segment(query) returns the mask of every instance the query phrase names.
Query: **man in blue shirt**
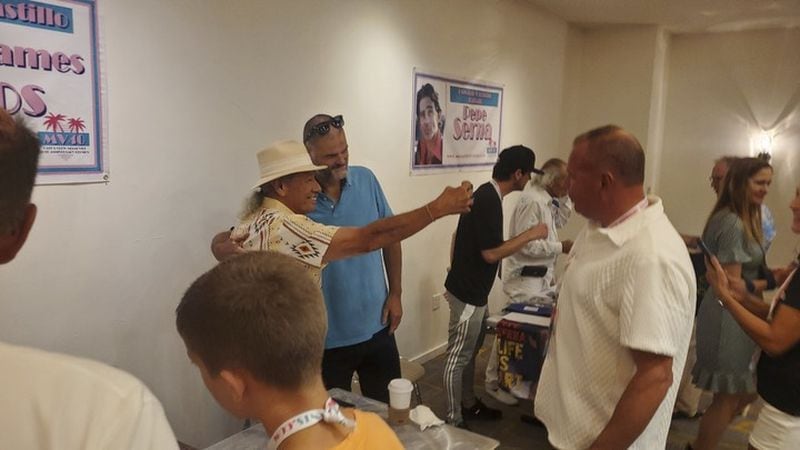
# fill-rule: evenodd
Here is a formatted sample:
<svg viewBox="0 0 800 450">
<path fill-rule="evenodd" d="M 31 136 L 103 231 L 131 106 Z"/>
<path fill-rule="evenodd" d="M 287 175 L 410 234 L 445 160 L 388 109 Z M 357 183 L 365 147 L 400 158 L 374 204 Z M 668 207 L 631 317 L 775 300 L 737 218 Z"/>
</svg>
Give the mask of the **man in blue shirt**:
<svg viewBox="0 0 800 450">
<path fill-rule="evenodd" d="M 328 329 L 323 360 L 323 379 L 328 389 L 336 387 L 349 390 L 353 373 L 358 373 L 363 395 L 388 403 L 387 386 L 391 379 L 400 377 L 399 355 L 393 334 L 402 317 L 401 292 L 401 273 L 402 259 L 400 242 L 378 251 L 330 263 L 322 272 L 322 289 L 328 315 Z M 320 171 L 316 177 L 323 191 L 318 195 L 316 209 L 307 215 L 313 220 L 326 225 L 347 226 L 364 226 L 376 220 L 393 215 L 377 179 L 368 168 L 348 165 L 348 146 L 341 116 L 318 114 L 307 121 L 303 130 L 303 140 L 314 164 L 328 166 L 327 170 Z"/>
</svg>

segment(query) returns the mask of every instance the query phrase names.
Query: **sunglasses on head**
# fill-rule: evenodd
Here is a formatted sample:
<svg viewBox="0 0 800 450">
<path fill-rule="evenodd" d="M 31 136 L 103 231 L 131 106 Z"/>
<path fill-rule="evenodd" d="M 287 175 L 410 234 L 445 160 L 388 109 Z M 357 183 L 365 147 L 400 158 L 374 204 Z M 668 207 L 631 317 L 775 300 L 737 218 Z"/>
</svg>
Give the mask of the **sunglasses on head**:
<svg viewBox="0 0 800 450">
<path fill-rule="evenodd" d="M 342 115 L 338 115 L 328 120 L 319 123 L 311 127 L 304 137 L 304 143 L 309 141 L 316 136 L 323 136 L 327 135 L 332 127 L 340 129 L 344 126 L 344 120 Z"/>
</svg>

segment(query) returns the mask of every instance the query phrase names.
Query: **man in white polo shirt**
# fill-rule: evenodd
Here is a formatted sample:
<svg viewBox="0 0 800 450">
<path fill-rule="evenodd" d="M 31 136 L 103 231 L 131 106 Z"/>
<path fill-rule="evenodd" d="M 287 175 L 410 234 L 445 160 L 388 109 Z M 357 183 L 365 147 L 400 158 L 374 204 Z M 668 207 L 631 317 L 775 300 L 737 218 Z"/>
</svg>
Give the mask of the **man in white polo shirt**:
<svg viewBox="0 0 800 450">
<path fill-rule="evenodd" d="M 584 133 L 575 139 L 567 168 L 571 183 L 569 191 L 577 212 L 591 220 L 575 241 L 562 283 L 551 339 L 536 396 L 535 415 L 547 426 L 549 442 L 558 449 L 615 448 L 650 449 L 665 448 L 672 410 L 690 339 L 694 314 L 695 278 L 685 245 L 663 212 L 661 199 L 644 195 L 644 151 L 634 136 L 618 127 L 610 125 Z"/>
</svg>

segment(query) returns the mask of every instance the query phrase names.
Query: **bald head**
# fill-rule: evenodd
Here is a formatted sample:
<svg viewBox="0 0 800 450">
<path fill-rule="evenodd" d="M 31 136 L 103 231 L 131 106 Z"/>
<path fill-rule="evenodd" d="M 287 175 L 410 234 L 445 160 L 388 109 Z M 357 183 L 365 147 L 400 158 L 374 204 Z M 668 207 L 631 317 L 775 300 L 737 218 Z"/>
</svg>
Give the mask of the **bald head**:
<svg viewBox="0 0 800 450">
<path fill-rule="evenodd" d="M 607 125 L 579 135 L 575 140 L 567 166 L 569 181 L 569 194 L 574 203 L 576 211 L 585 217 L 606 226 L 611 223 L 643 199 L 644 195 L 643 183 L 644 179 L 644 152 L 637 139 L 630 133 L 617 126 Z"/>
<path fill-rule="evenodd" d="M 588 162 L 612 173 L 626 186 L 642 185 L 644 181 L 644 174 L 645 158 L 643 148 L 637 139 L 630 133 L 615 125 L 607 125 L 602 127 L 591 130 L 576 137 L 573 143 L 574 147 L 585 142 L 587 151 L 585 156 Z"/>
</svg>

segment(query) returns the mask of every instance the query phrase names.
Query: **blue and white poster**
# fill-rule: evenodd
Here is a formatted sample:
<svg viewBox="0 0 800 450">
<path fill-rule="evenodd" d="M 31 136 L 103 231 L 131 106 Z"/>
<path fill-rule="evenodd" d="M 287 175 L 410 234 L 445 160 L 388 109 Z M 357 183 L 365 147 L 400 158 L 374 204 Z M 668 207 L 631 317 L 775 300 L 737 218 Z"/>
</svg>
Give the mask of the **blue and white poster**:
<svg viewBox="0 0 800 450">
<path fill-rule="evenodd" d="M 37 184 L 104 182 L 108 180 L 108 163 L 99 54 L 99 41 L 96 2 L 92 0 L 50 0 L 44 1 L 0 0 L 0 105 L 13 115 L 23 116 L 28 124 L 38 135 L 42 147 Z"/>
<path fill-rule="evenodd" d="M 411 174 L 423 174 L 459 170 L 487 169 L 493 166 L 500 148 L 500 138 L 502 119 L 503 87 L 497 84 L 452 78 L 432 73 L 424 73 L 414 70 L 413 133 L 411 153 Z"/>
</svg>

